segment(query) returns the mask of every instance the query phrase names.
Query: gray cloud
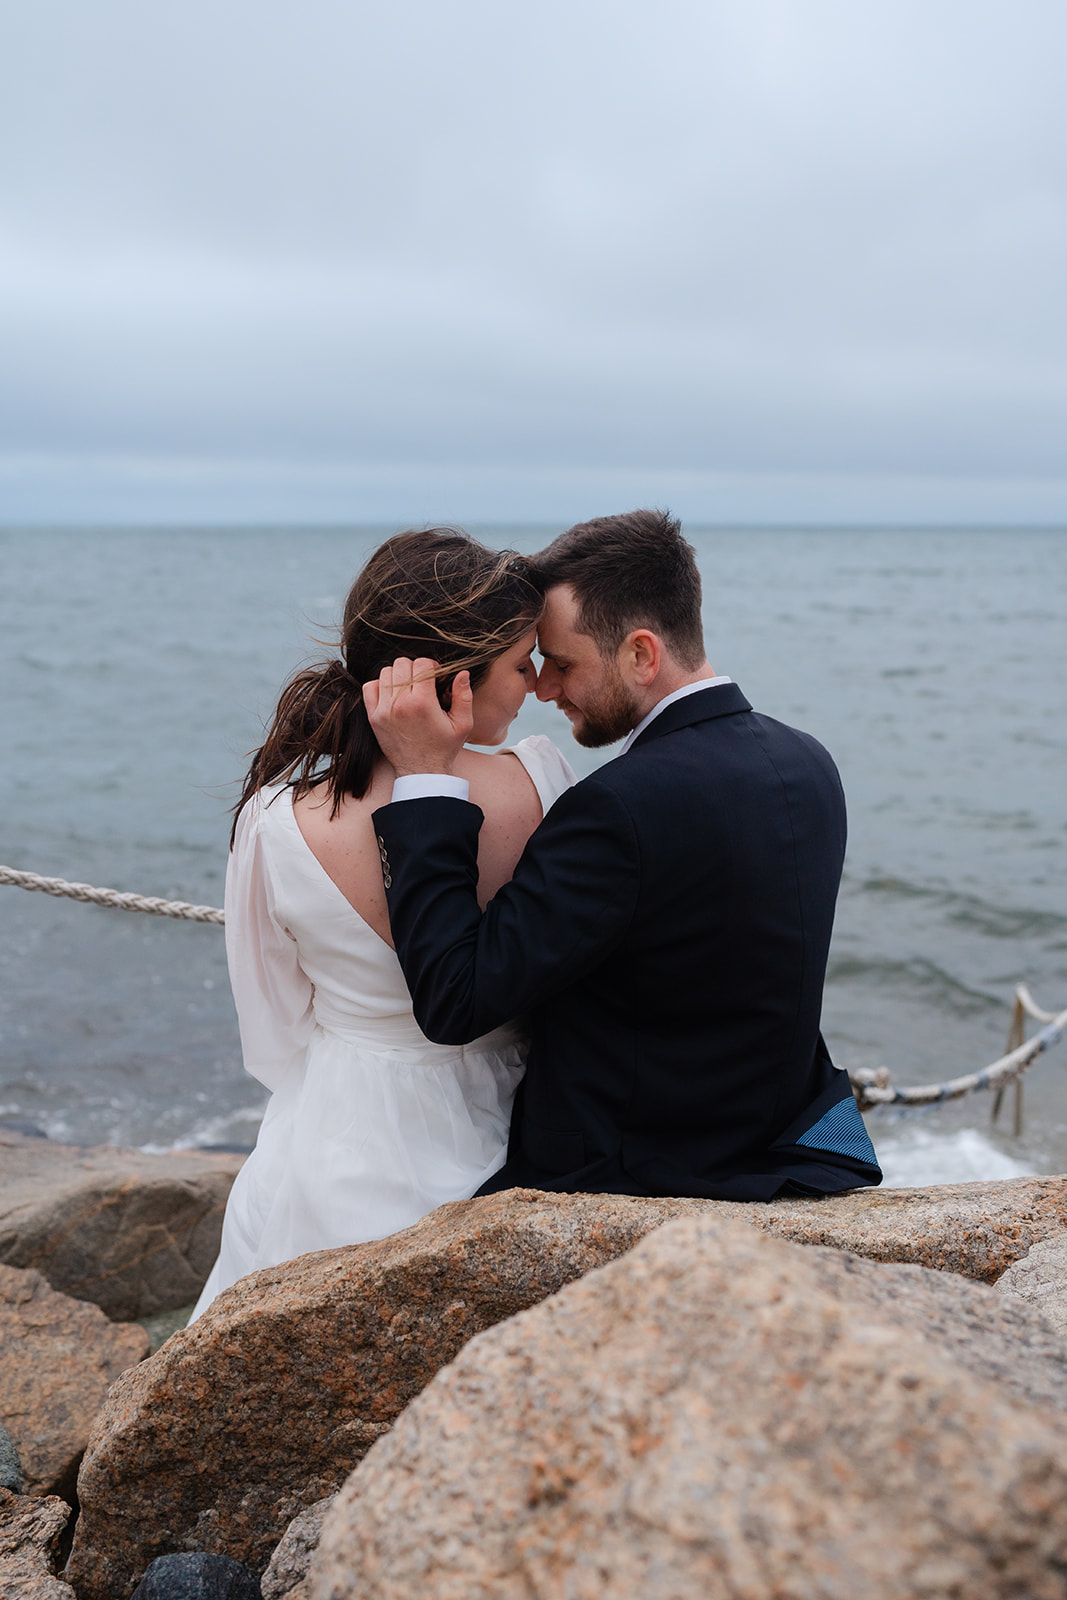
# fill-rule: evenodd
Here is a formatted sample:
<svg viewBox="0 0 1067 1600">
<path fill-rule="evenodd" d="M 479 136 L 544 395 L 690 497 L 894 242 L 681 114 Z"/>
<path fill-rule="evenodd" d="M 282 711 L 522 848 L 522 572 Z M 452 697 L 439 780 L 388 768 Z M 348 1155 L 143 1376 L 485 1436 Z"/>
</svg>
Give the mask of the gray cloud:
<svg viewBox="0 0 1067 1600">
<path fill-rule="evenodd" d="M 506 516 L 554 506 L 560 484 L 685 500 L 696 514 L 839 504 L 847 516 L 908 514 L 1067 516 L 1067 312 L 1067 144 L 1061 82 L 1067 14 L 1055 0 L 1027 0 L 1013 9 L 979 0 L 804 0 L 556 0 L 526 9 L 473 0 L 401 0 L 388 6 L 236 0 L 151 9 L 130 0 L 8 2 L 0 81 L 0 342 L 1 493 L 15 516 L 58 516 L 96 482 L 100 511 L 144 508 L 202 472 L 197 514 L 233 514 L 273 495 L 296 508 L 405 515 L 435 491 Z"/>
</svg>

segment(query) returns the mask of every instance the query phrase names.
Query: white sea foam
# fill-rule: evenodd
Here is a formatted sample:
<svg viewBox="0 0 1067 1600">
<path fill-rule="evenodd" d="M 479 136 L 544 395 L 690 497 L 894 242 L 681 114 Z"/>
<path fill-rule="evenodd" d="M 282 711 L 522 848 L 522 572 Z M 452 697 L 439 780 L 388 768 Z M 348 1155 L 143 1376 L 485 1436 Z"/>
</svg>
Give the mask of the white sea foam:
<svg viewBox="0 0 1067 1600">
<path fill-rule="evenodd" d="M 975 1128 L 967 1128 L 944 1134 L 912 1125 L 905 1136 L 877 1141 L 876 1147 L 886 1187 L 917 1187 L 935 1184 L 1003 1179 L 1034 1175 L 1034 1166 L 1006 1154 Z"/>
<path fill-rule="evenodd" d="M 146 1154 L 166 1154 L 171 1152 L 222 1145 L 253 1146 L 265 1108 L 262 1103 L 238 1108 L 221 1115 L 198 1122 L 184 1135 L 170 1143 L 147 1142 L 138 1147 Z"/>
</svg>

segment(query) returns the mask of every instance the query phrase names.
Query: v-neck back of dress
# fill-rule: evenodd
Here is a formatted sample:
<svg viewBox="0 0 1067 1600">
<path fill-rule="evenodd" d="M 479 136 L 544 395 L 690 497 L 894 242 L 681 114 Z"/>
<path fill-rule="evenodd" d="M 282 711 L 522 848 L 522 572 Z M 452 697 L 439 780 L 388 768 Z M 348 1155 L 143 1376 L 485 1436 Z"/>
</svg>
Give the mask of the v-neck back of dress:
<svg viewBox="0 0 1067 1600">
<path fill-rule="evenodd" d="M 246 1070 L 272 1091 L 256 1147 L 234 1185 L 227 1208 L 220 1255 L 194 1315 L 240 1276 L 313 1250 L 383 1237 L 410 1225 L 438 1205 L 473 1194 L 504 1161 L 512 1099 L 523 1069 L 526 1041 L 511 1024 L 463 1047 L 428 1042 L 414 1020 L 406 984 L 394 951 L 356 911 L 310 850 L 293 813 L 291 788 L 265 789 L 246 806 L 239 819 L 225 887 L 227 950 Z M 573 772 L 550 740 L 537 735 L 512 747 L 536 786 L 544 812 L 574 780 Z"/>
</svg>

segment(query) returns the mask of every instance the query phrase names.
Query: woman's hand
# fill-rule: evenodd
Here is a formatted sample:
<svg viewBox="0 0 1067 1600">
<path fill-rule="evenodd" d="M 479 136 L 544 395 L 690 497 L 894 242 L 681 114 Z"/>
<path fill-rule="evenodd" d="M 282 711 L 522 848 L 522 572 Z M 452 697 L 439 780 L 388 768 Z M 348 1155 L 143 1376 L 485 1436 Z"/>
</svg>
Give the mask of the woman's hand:
<svg viewBox="0 0 1067 1600">
<path fill-rule="evenodd" d="M 439 664 L 427 658 L 410 659 L 400 656 L 375 679 L 363 685 L 363 697 L 371 727 L 383 753 L 397 777 L 418 774 L 451 774 L 457 756 L 473 730 L 473 701 L 469 671 L 458 672 L 453 680 L 450 709 L 446 712 L 438 701 L 436 676 Z"/>
</svg>

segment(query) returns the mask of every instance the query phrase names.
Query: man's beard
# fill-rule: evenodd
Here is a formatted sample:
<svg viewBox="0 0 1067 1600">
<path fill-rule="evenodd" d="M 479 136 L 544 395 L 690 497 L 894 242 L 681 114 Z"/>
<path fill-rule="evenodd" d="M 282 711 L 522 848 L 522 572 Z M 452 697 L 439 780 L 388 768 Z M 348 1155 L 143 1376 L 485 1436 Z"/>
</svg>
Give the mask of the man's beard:
<svg viewBox="0 0 1067 1600">
<path fill-rule="evenodd" d="M 625 687 L 613 662 L 611 673 L 606 677 L 597 699 L 580 709 L 564 699 L 560 709 L 569 707 L 577 712 L 582 721 L 572 724 L 572 733 L 577 743 L 586 748 L 601 748 L 624 738 L 641 720 L 640 711 Z"/>
</svg>

